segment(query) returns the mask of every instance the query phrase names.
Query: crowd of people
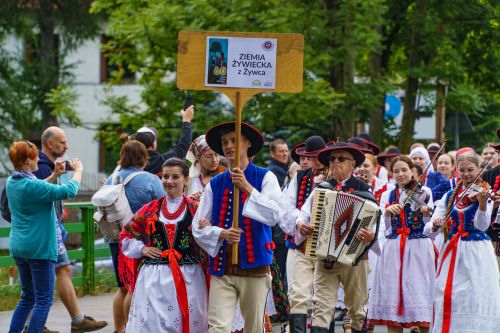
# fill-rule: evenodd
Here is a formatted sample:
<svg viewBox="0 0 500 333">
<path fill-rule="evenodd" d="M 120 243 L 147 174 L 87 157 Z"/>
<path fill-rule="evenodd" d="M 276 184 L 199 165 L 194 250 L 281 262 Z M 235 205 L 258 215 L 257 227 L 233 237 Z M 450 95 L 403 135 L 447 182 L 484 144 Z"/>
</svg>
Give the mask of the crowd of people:
<svg viewBox="0 0 500 333">
<path fill-rule="evenodd" d="M 157 151 L 159 137 L 156 129 L 144 126 L 124 140 L 116 170 L 103 182 L 107 185 L 123 183 L 133 217 L 123 225 L 119 236 L 108 239 L 118 288 L 112 305 L 115 332 L 252 333 L 272 331 L 272 324 L 280 324 L 283 330 L 292 333 L 325 333 L 335 331 L 335 319 L 343 321 L 344 332 L 372 332 L 377 325 L 387 326 L 388 332 L 402 332 L 406 328 L 414 332 L 494 333 L 500 326 L 500 223 L 498 212 L 500 201 L 500 143 L 485 144 L 481 154 L 468 147 L 446 152 L 439 144 L 414 144 L 408 155 L 391 146 L 382 151 L 365 132 L 344 142 L 325 141 L 321 136 L 313 136 L 290 149 L 286 140 L 278 138 L 269 144 L 270 161 L 265 169 L 252 162 L 264 145 L 264 137 L 258 129 L 242 122 L 240 146 L 236 148 L 235 122 L 219 123 L 192 141 L 191 124 L 195 108 L 191 106 L 182 112 L 182 135 L 174 149 L 163 154 Z M 42 134 L 42 151 L 27 140 L 13 142 L 8 153 L 15 169 L 6 186 L 12 217 L 10 251 L 19 270 L 23 293 L 11 321 L 10 332 L 54 332 L 44 327 L 56 288 L 70 315 L 72 332 L 86 332 L 100 329 L 108 324 L 80 312 L 71 279 L 71 265 L 64 246 L 65 231 L 62 222 L 62 200 L 72 198 L 77 194 L 83 168 L 81 161 L 60 159 L 68 148 L 64 131 L 52 126 Z M 310 220 L 317 188 L 348 193 L 380 206 L 381 217 L 374 227 L 358 229 L 355 236 L 365 249 L 353 265 L 313 258 L 306 253 L 306 245 L 314 231 Z M 72 170 L 72 179 L 67 176 L 66 163 Z"/>
</svg>

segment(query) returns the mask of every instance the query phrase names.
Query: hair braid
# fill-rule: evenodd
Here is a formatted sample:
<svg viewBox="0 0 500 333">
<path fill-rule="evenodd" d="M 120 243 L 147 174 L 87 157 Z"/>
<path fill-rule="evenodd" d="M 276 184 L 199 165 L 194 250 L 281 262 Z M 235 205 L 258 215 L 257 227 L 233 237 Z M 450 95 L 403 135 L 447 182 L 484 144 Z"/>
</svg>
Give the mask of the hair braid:
<svg viewBox="0 0 500 333">
<path fill-rule="evenodd" d="M 445 219 L 449 216 L 451 216 L 451 213 L 456 196 L 457 196 L 461 186 L 462 186 L 463 182 L 461 179 L 457 184 L 455 188 L 449 198 L 446 210 Z M 443 233 L 444 231 L 445 240 L 448 238 L 449 232 L 447 221 L 445 220 L 443 226 Z"/>
</svg>

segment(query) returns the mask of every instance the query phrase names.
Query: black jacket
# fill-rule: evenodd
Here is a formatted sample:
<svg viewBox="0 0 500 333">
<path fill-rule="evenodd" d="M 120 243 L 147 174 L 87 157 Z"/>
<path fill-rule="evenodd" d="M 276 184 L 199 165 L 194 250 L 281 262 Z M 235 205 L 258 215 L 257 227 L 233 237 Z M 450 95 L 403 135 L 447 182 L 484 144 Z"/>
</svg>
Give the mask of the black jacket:
<svg viewBox="0 0 500 333">
<path fill-rule="evenodd" d="M 168 159 L 172 157 L 177 157 L 181 159 L 185 158 L 188 150 L 192 142 L 192 134 L 191 123 L 187 122 L 182 122 L 182 132 L 181 137 L 174 149 L 162 154 L 157 151 L 153 150 L 148 150 L 149 161 L 143 170 L 160 176 L 162 171 L 161 168 L 164 162 Z"/>
<path fill-rule="evenodd" d="M 278 180 L 280 187 L 283 188 L 286 178 L 288 175 L 288 168 L 287 164 L 284 164 L 276 160 L 271 158 L 267 168 L 269 170 L 275 174 Z"/>
</svg>

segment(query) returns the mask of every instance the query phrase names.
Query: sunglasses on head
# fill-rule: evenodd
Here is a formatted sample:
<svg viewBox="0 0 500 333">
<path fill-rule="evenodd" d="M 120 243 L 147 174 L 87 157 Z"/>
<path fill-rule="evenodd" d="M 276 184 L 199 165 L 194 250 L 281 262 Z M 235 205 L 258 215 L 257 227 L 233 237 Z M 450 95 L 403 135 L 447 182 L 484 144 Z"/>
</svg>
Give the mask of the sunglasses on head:
<svg viewBox="0 0 500 333">
<path fill-rule="evenodd" d="M 342 156 L 330 156 L 329 159 L 329 161 L 334 162 L 336 160 L 337 160 L 341 163 L 345 162 L 347 160 L 355 160 L 353 159 L 348 157 Z"/>
<path fill-rule="evenodd" d="M 27 147 L 31 148 L 35 145 L 34 144 L 27 140 L 22 140 L 22 142 L 24 142 L 29 146 Z"/>
</svg>

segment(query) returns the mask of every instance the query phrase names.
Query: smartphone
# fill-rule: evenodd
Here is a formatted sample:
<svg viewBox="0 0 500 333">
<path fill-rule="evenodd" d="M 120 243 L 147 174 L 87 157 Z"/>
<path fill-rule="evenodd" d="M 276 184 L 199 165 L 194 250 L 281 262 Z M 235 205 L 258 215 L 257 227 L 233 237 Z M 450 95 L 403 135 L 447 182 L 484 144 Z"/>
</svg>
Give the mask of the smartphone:
<svg viewBox="0 0 500 333">
<path fill-rule="evenodd" d="M 65 170 L 67 171 L 71 171 L 73 170 L 69 162 L 70 161 L 65 161 Z"/>
<path fill-rule="evenodd" d="M 188 93 L 185 97 L 184 101 L 184 105 L 183 110 L 185 110 L 191 106 L 192 104 L 193 106 L 193 96 L 189 94 Z"/>
</svg>

